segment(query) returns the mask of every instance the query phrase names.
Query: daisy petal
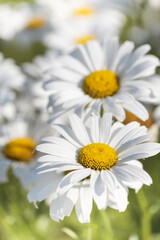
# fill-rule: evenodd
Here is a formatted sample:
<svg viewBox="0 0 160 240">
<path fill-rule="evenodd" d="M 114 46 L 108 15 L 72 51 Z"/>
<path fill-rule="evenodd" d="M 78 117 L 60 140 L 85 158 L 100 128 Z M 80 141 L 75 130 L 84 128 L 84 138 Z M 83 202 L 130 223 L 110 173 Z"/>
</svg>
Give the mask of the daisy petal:
<svg viewBox="0 0 160 240">
<path fill-rule="evenodd" d="M 78 140 L 75 140 L 75 136 L 74 136 L 72 131 L 69 127 L 59 124 L 52 124 L 52 127 L 58 132 L 71 143 L 75 146 L 79 148 L 82 146 L 76 141 Z"/>
<path fill-rule="evenodd" d="M 100 128 L 99 123 L 99 117 L 97 115 L 93 115 L 91 118 L 90 133 L 90 134 L 92 138 L 92 140 L 94 143 L 99 142 L 99 126 Z"/>
<path fill-rule="evenodd" d="M 136 154 L 138 155 L 139 154 L 143 156 L 144 154 L 144 157 L 148 157 L 158 154 L 160 151 L 160 144 L 158 143 L 142 143 L 142 144 L 131 147 L 128 149 L 120 153 L 119 154 L 119 158 L 124 159 L 122 160 L 123 162 L 126 158 L 134 156 Z M 134 159 L 132 158 L 133 161 L 135 158 Z M 140 158 L 136 158 L 137 159 L 138 159 Z"/>
<path fill-rule="evenodd" d="M 102 210 L 105 209 L 106 209 L 108 200 L 107 191 L 107 189 L 105 185 L 101 179 L 101 174 L 99 172 L 95 171 L 93 171 L 91 175 L 90 183 L 93 197 L 94 200 L 97 205 L 98 209 Z"/>
<path fill-rule="evenodd" d="M 74 188 L 72 189 L 70 189 L 67 193 L 60 197 L 58 197 L 52 201 L 50 208 L 50 214 L 51 218 L 55 221 L 63 220 L 65 216 L 70 216 L 71 212 L 72 212 L 73 208 L 77 201 L 79 193 L 78 189 Z"/>
<path fill-rule="evenodd" d="M 37 183 L 34 188 L 30 190 L 27 197 L 28 197 L 29 202 L 39 201 L 40 202 L 47 198 L 51 195 L 56 191 L 58 185 L 62 178 L 63 177 L 58 174 L 54 173 L 51 173 L 43 175 L 43 179 L 42 177 Z"/>
<path fill-rule="evenodd" d="M 111 112 L 113 115 L 114 116 L 120 121 L 122 122 L 122 120 L 123 122 L 125 118 L 125 114 L 124 110 L 120 104 L 115 103 L 115 102 L 111 97 L 107 97 L 105 100 L 105 103 L 103 105 L 105 111 L 107 112 Z"/>
<path fill-rule="evenodd" d="M 128 203 L 128 192 L 127 188 L 125 188 L 122 184 L 121 182 L 121 185 L 119 181 L 118 184 L 118 186 L 117 187 L 113 193 L 113 194 L 115 198 L 115 200 L 117 204 L 119 212 L 124 212 L 126 210 Z"/>
<path fill-rule="evenodd" d="M 102 69 L 103 61 L 103 57 L 102 50 L 99 43 L 96 41 L 90 41 L 88 42 L 87 43 L 87 48 L 89 55 L 91 59 L 91 61 L 93 65 L 95 70 L 97 71 Z"/>
<path fill-rule="evenodd" d="M 59 185 L 58 190 L 57 188 L 57 193 L 59 196 L 63 194 L 71 188 L 77 183 L 81 181 L 83 179 L 88 177 L 91 173 L 91 169 L 86 169 L 88 168 L 80 170 L 74 171 L 72 172 L 67 174 L 62 180 Z"/>
<path fill-rule="evenodd" d="M 76 72 L 80 73 L 82 76 L 82 73 L 84 77 L 85 76 L 89 74 L 89 71 L 87 69 L 81 62 L 69 55 L 70 56 L 65 56 L 60 59 L 60 60 L 63 66 L 64 64 L 65 68 L 67 68 Z"/>
<path fill-rule="evenodd" d="M 119 73 L 118 69 L 120 68 L 120 64 L 124 63 L 122 64 L 126 63 L 126 58 L 128 61 L 128 57 L 133 50 L 134 48 L 134 44 L 133 42 L 125 41 L 127 42 L 123 43 L 119 49 L 119 50 L 115 59 L 115 61 L 112 66 L 112 69 L 110 70 L 117 72 L 119 75 Z"/>
<path fill-rule="evenodd" d="M 77 138 L 77 141 L 81 142 L 80 143 L 80 144 L 85 145 L 87 145 L 91 143 L 91 142 L 88 135 L 87 131 L 82 121 L 76 114 L 72 113 L 70 115 L 69 113 L 69 118 L 71 127 L 74 133 Z"/>
<path fill-rule="evenodd" d="M 92 193 L 87 180 L 84 180 L 81 184 L 80 189 L 79 198 L 75 206 L 76 213 L 79 221 L 82 223 L 86 223 L 90 222 L 90 216 L 92 209 Z"/>
<path fill-rule="evenodd" d="M 42 152 L 42 153 L 46 153 L 51 155 L 55 155 L 63 157 L 72 158 L 72 159 L 75 158 L 76 152 L 75 152 L 68 148 L 63 145 L 62 146 L 50 143 L 45 143 L 43 144 L 39 144 L 36 148 L 36 150 Z M 63 152 L 62 150 L 63 148 Z"/>
<path fill-rule="evenodd" d="M 139 144 L 143 142 L 149 141 L 151 137 L 149 134 L 147 134 L 142 136 L 141 136 L 130 140 L 124 143 L 120 146 L 117 148 L 116 147 L 116 152 L 119 153 L 122 151 L 124 151 L 130 147 L 134 146 L 135 145 Z"/>
<path fill-rule="evenodd" d="M 119 131 L 110 141 L 110 146 L 111 146 L 116 149 L 124 143 L 126 138 L 129 139 L 127 138 L 129 134 L 129 133 L 136 129 L 138 127 L 139 127 L 140 124 L 137 122 L 132 122 L 122 127 Z"/>
<path fill-rule="evenodd" d="M 108 113 L 109 114 L 104 114 L 101 120 L 100 129 L 100 142 L 105 143 L 107 144 L 108 142 L 109 137 L 111 129 L 112 119 L 112 114 Z"/>
<path fill-rule="evenodd" d="M 78 45 L 77 50 L 74 50 L 76 51 L 72 53 L 72 55 L 76 55 L 76 59 L 77 57 L 79 61 L 86 66 L 87 66 L 88 69 L 91 73 L 92 71 L 93 73 L 94 69 L 89 57 L 85 48 L 83 45 Z"/>
<path fill-rule="evenodd" d="M 115 180 L 115 178 L 111 171 L 107 170 L 108 171 L 102 170 L 101 173 L 101 178 L 103 181 L 105 185 L 106 183 L 106 185 L 110 192 L 114 192 L 112 191 L 116 188 L 117 184 Z"/>
<path fill-rule="evenodd" d="M 147 111 L 143 105 L 139 102 L 134 99 L 134 97 L 128 94 L 124 95 L 118 95 L 117 100 L 124 108 L 138 117 L 144 121 L 146 121 L 147 120 L 149 116 Z"/>
</svg>

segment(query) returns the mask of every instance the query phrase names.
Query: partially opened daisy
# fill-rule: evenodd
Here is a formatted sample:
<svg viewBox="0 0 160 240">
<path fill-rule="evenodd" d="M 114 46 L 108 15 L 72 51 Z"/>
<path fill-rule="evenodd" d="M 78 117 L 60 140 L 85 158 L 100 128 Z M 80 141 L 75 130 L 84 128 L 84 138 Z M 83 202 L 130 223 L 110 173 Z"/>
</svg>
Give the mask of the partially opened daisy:
<svg viewBox="0 0 160 240">
<path fill-rule="evenodd" d="M 79 45 L 72 51 L 61 59 L 62 66 L 58 68 L 53 68 L 48 71 L 48 75 L 50 72 L 50 80 L 46 82 L 44 86 L 46 90 L 50 90 L 51 93 L 49 105 L 53 106 L 55 112 L 51 118 L 52 121 L 66 112 L 74 110 L 80 114 L 81 114 L 87 109 L 96 112 L 111 112 L 115 118 L 122 122 L 125 118 L 125 110 L 127 110 L 134 114 L 144 121 L 148 118 L 148 112 L 142 104 L 141 101 L 146 102 L 152 102 L 156 100 L 153 89 L 152 88 L 148 81 L 142 80 L 146 77 L 154 74 L 156 68 L 159 64 L 159 60 L 154 56 L 145 54 L 151 49 L 149 45 L 142 46 L 135 50 L 134 49 L 134 43 L 127 41 L 120 46 L 117 38 L 110 37 L 101 44 L 97 41 L 88 41 L 86 45 Z"/>
<path fill-rule="evenodd" d="M 89 127 L 85 126 L 83 122 L 75 113 L 69 115 L 70 127 L 58 124 L 51 125 L 63 136 L 61 138 L 51 137 L 46 137 L 42 139 L 42 143 L 35 148 L 43 155 L 38 159 L 39 165 L 36 170 L 37 174 L 37 179 L 35 187 L 29 192 L 28 196 L 29 202 L 41 201 L 51 196 L 50 217 L 56 221 L 63 220 L 64 217 L 70 215 L 74 206 L 76 211 L 77 216 L 80 222 L 89 222 L 92 209 L 92 202 L 94 201 L 99 209 L 106 209 L 107 205 L 124 212 L 128 203 L 128 186 L 138 191 L 142 184 L 150 185 L 153 181 L 148 174 L 142 169 L 142 165 L 137 160 L 157 154 L 160 150 L 160 144 L 156 143 L 146 143 L 150 137 L 147 133 L 146 127 L 142 126 L 137 122 L 133 122 L 124 126 L 121 122 L 117 122 L 112 125 L 112 114 L 104 114 L 102 118 L 95 115 L 91 116 L 89 120 L 90 122 Z"/>
</svg>

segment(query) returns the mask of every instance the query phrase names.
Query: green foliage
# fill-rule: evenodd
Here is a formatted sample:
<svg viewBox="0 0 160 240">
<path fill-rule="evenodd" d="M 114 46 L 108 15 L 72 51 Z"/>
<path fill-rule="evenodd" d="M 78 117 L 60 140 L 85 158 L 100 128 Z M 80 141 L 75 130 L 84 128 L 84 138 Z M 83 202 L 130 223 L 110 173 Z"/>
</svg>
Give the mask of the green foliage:
<svg viewBox="0 0 160 240">
<path fill-rule="evenodd" d="M 0 4 L 7 4 L 5 3 L 13 4 L 23 2 L 29 3 L 33 3 L 33 0 L 22 0 L 24 1 L 20 0 L 0 0 Z"/>
</svg>

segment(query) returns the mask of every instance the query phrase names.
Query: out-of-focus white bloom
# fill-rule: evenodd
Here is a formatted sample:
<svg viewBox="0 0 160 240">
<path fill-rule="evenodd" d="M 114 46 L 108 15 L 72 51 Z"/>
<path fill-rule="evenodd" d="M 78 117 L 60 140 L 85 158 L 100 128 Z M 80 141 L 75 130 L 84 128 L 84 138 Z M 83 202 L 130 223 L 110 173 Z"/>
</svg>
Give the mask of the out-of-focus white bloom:
<svg viewBox="0 0 160 240">
<path fill-rule="evenodd" d="M 156 55 L 160 55 L 160 48 L 159 44 L 160 34 L 160 28 L 159 24 L 160 20 L 160 1 L 156 0 L 147 0 L 149 1 L 144 1 L 144 6 L 140 8 L 140 11 L 134 13 L 134 18 L 138 18 L 135 20 L 133 20 L 132 24 L 130 24 L 128 31 L 127 38 L 133 40 L 136 44 L 141 45 L 139 44 L 149 43 L 152 47 L 152 48 Z M 129 12 L 129 13 L 133 12 L 133 8 L 131 8 Z M 141 3 L 137 2 L 137 6 L 141 5 L 139 4 Z"/>
<path fill-rule="evenodd" d="M 100 40 L 104 39 L 107 36 L 111 35 L 111 36 L 119 34 L 126 20 L 124 16 L 120 11 L 112 9 L 105 9 L 98 12 L 94 16 L 92 19 L 85 19 L 81 18 L 76 19 L 76 18 L 66 22 L 58 26 L 53 33 L 49 33 L 44 39 L 44 44 L 48 47 L 55 49 L 58 49 L 63 51 L 67 49 L 69 49 L 78 44 L 84 44 L 89 40 L 97 39 Z"/>
<path fill-rule="evenodd" d="M 160 152 L 160 144 L 156 143 L 145 143 L 151 138 L 147 133 L 147 128 L 136 122 L 133 122 L 124 126 L 121 122 L 116 122 L 112 125 L 112 114 L 104 114 L 102 118 L 93 114 L 90 118 L 90 125 L 86 127 L 82 121 L 77 115 L 72 113 L 69 117 L 71 128 L 60 124 L 52 124 L 53 128 L 59 132 L 63 137 L 62 138 L 50 137 L 46 137 L 42 139 L 42 143 L 35 148 L 44 155 L 38 159 L 39 164 L 36 171 L 38 178 L 35 187 L 29 192 L 28 196 L 29 202 L 41 201 L 51 196 L 52 200 L 50 207 L 50 215 L 52 219 L 56 221 L 63 220 L 65 216 L 70 216 L 74 205 L 79 222 L 90 222 L 90 216 L 92 209 L 92 201 L 94 200 L 99 210 L 105 209 L 109 206 L 124 212 L 128 203 L 128 186 L 138 191 L 143 184 L 149 185 L 153 182 L 148 174 L 143 170 L 142 165 L 136 160 L 155 155 Z"/>
<path fill-rule="evenodd" d="M 67 20 L 72 18 L 73 19 L 77 18 L 86 19 L 91 18 L 96 14 L 99 9 L 98 6 L 99 6 L 103 7 L 96 1 L 90 0 L 83 0 L 79 1 L 75 0 L 58 0 L 60 1 L 54 0 L 36 0 L 36 1 L 38 5 L 42 5 L 44 7 L 48 7 L 48 8 L 52 13 L 52 17 L 55 23 L 61 23 Z"/>
<path fill-rule="evenodd" d="M 50 101 L 49 105 L 53 107 L 54 112 L 50 120 L 54 120 L 69 111 L 75 110 L 79 114 L 83 114 L 87 108 L 88 111 L 100 112 L 102 109 L 106 112 L 110 112 L 120 121 L 124 121 L 125 117 L 125 110 L 129 111 L 144 121 L 148 119 L 148 113 L 144 106 L 139 102 L 155 102 L 156 100 L 153 90 L 149 81 L 142 80 L 146 77 L 154 74 L 156 68 L 159 64 L 159 60 L 154 55 L 145 55 L 150 49 L 150 45 L 144 45 L 134 51 L 134 43 L 127 41 L 120 45 L 119 44 L 118 38 L 109 37 L 101 44 L 97 41 L 88 41 L 86 45 L 79 45 L 67 55 L 61 58 L 62 67 L 56 68 L 51 68 L 48 72 L 50 75 L 50 80 L 45 83 L 44 87 L 52 93 L 49 99 Z"/>
<path fill-rule="evenodd" d="M 36 109 L 37 109 L 41 111 L 47 110 L 46 109 L 48 101 L 48 97 L 49 93 L 48 93 L 44 90 L 42 86 L 44 80 L 48 79 L 46 75 L 44 75 L 44 73 L 48 67 L 48 66 L 53 67 L 59 67 L 58 60 L 57 62 L 58 54 L 52 51 L 48 51 L 44 56 L 38 56 L 34 59 L 32 63 L 24 63 L 22 67 L 23 67 L 24 72 L 27 74 L 28 78 L 26 84 L 25 92 L 32 98 L 32 103 Z"/>
<path fill-rule="evenodd" d="M 24 76 L 21 71 L 19 67 L 15 65 L 14 60 L 10 59 L 4 59 L 4 58 L 1 52 L 0 55 L 0 91 L 4 89 L 16 90 L 17 91 L 22 88 L 24 81 Z"/>
<path fill-rule="evenodd" d="M 160 1 L 158 0 L 148 0 L 149 5 L 153 8 L 156 9 L 160 9 Z"/>
<path fill-rule="evenodd" d="M 46 34 L 53 30 L 52 26 L 50 22 L 51 20 L 51 16 L 47 9 L 48 8 L 43 8 L 37 5 L 19 4 L 19 12 L 20 10 L 22 14 L 23 12 L 24 20 L 24 24 L 20 31 L 17 34 L 15 40 L 18 43 L 25 45 L 31 44 L 33 42 L 40 42 Z"/>
<path fill-rule="evenodd" d="M 32 169 L 34 168 L 36 163 L 34 150 L 36 146 L 40 141 L 40 140 L 46 133 L 46 132 L 50 133 L 51 130 L 49 126 L 45 124 L 31 122 L 20 119 L 17 119 L 13 121 L 6 124 L 1 125 L 0 132 L 0 181 L 1 183 L 9 181 L 8 180 L 7 174 L 10 167 L 11 167 L 16 177 L 18 177 L 22 184 L 25 188 L 29 187 L 29 180 L 33 173 Z"/>
<path fill-rule="evenodd" d="M 10 40 L 15 39 L 13 40 L 17 42 L 24 45 L 25 44 L 29 44 L 35 41 L 40 41 L 49 31 L 53 30 L 53 29 L 50 22 L 51 17 L 48 11 L 47 12 L 47 8 L 43 8 L 37 5 L 32 5 L 26 4 L 22 3 L 24 4 L 19 4 L 12 8 L 8 5 L 4 5 L 0 6 L 0 38 L 4 39 L 5 40 Z"/>
<path fill-rule="evenodd" d="M 18 66 L 17 67 L 12 59 L 4 59 L 4 58 L 1 52 L 0 54 L 0 118 L 4 118 L 2 117 L 9 118 L 9 119 L 13 117 L 15 112 L 15 106 L 13 106 L 12 102 L 16 97 L 16 93 L 22 92 L 21 91 L 22 89 L 25 81 L 25 77 Z"/>
<path fill-rule="evenodd" d="M 131 235 L 128 240 L 139 240 L 139 237 L 136 235 Z"/>
<path fill-rule="evenodd" d="M 0 5 L 0 39 L 9 40 L 13 39 L 17 32 L 19 32 L 23 27 L 25 23 L 25 19 L 23 13 L 19 10 L 18 6 L 17 8 L 11 8 L 9 5 L 5 4 L 4 5 Z"/>
</svg>

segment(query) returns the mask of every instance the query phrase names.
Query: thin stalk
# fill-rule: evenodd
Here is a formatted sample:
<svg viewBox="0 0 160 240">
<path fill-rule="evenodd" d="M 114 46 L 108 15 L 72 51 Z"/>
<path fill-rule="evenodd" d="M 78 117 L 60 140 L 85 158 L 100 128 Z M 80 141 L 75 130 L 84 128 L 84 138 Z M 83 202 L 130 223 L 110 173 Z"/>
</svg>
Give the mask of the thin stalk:
<svg viewBox="0 0 160 240">
<path fill-rule="evenodd" d="M 151 214 L 149 208 L 148 202 L 146 197 L 143 191 L 143 189 L 141 189 L 137 195 L 136 193 L 138 203 L 139 205 L 139 207 L 141 211 L 141 239 L 144 240 L 151 240 L 152 236 L 151 223 Z"/>
<path fill-rule="evenodd" d="M 112 240 L 116 239 L 114 238 L 114 234 L 111 223 L 110 219 L 107 212 L 105 211 L 100 211 L 104 222 L 105 223 L 107 235 L 105 239 Z"/>
<path fill-rule="evenodd" d="M 87 229 L 87 240 L 92 240 L 92 229 L 93 228 L 89 227 Z"/>
</svg>

